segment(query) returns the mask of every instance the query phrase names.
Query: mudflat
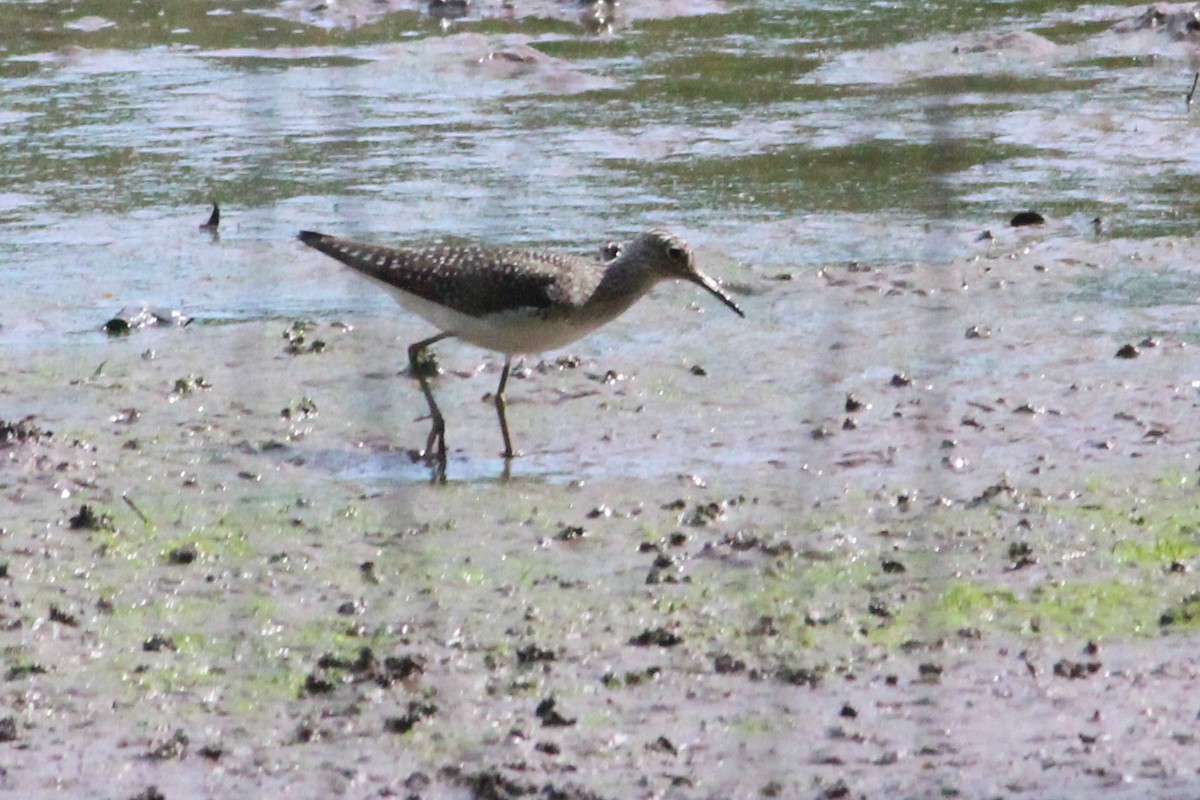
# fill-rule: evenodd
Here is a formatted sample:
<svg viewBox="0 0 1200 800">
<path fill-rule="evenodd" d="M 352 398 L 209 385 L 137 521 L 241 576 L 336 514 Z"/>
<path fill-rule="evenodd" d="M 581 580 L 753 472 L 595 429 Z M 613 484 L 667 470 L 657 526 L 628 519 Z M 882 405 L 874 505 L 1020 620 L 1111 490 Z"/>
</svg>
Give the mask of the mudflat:
<svg viewBox="0 0 1200 800">
<path fill-rule="evenodd" d="M 966 797 L 1167 796 L 1200 786 L 1195 757 L 1199 535 L 1195 460 L 1200 372 L 1194 309 L 1200 248 L 1188 239 L 1127 240 L 1007 229 L 950 263 L 914 263 L 882 271 L 860 263 L 765 273 L 715 266 L 748 314 L 744 322 L 664 286 L 596 337 L 517 369 L 509 386 L 509 419 L 523 455 L 506 471 L 490 402 L 500 358 L 446 341 L 435 389 L 448 420 L 449 482 L 440 486 L 408 451 L 425 441 L 424 401 L 404 369 L 404 347 L 429 331 L 401 313 L 152 328 L 123 337 L 75 336 L 68 345 L 3 355 L 0 462 L 3 658 L 0 793 L 16 797 L 387 796 L 412 797 Z"/>
</svg>

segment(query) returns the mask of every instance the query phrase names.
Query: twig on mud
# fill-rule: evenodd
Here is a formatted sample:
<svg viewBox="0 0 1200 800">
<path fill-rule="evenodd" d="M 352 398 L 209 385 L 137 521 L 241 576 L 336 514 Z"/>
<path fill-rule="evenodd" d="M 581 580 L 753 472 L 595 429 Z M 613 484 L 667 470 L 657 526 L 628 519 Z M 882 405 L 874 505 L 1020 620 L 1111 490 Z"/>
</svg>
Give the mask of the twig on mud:
<svg viewBox="0 0 1200 800">
<path fill-rule="evenodd" d="M 140 518 L 144 525 L 150 527 L 151 523 L 147 516 L 142 512 L 128 495 L 122 495 L 122 498 L 132 511 Z"/>
<path fill-rule="evenodd" d="M 1192 86 L 1186 97 L 1186 107 L 1189 112 L 1196 92 L 1197 86 L 1200 81 L 1200 71 L 1197 71 L 1194 77 Z"/>
</svg>

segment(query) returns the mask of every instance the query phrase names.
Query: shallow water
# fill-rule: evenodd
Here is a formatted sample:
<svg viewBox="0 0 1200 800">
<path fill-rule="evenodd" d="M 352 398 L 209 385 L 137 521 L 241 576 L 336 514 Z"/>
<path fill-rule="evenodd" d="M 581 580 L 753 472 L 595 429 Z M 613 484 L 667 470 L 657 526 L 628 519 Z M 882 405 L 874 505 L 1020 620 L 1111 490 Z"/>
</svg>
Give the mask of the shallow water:
<svg viewBox="0 0 1200 800">
<path fill-rule="evenodd" d="M 1013 212 L 1035 206 L 1070 233 L 1085 235 L 1099 216 L 1108 235 L 1141 237 L 1192 231 L 1200 193 L 1200 156 L 1190 144 L 1196 122 L 1185 110 L 1192 48 L 1155 33 L 1111 34 L 1108 25 L 1133 13 L 1117 7 L 1067 3 L 945 4 L 712 3 L 703 5 L 632 3 L 609 32 L 588 32 L 569 3 L 534 4 L 521 14 L 480 2 L 464 20 L 442 21 L 415 2 L 365 6 L 394 9 L 354 28 L 286 4 L 196 2 L 158 12 L 114 2 L 7 7 L 0 33 L 0 172 L 6 305 L 0 335 L 7 345 L 57 346 L 73 335 L 94 334 L 109 312 L 136 301 L 181 308 L 203 320 L 390 313 L 387 301 L 302 252 L 291 238 L 303 226 L 388 241 L 481 240 L 589 251 L 608 238 L 626 238 L 652 224 L 667 224 L 693 239 L 712 271 L 733 281 L 856 259 L 879 265 L 954 257 L 980 230 L 1002 226 Z M 219 240 L 196 232 L 213 200 L 225 213 Z M 996 35 L 1031 30 L 1049 39 L 986 50 Z"/>
<path fill-rule="evenodd" d="M 655 224 L 671 226 L 694 242 L 702 267 L 725 281 L 749 312 L 745 323 L 715 310 L 695 325 L 669 324 L 681 306 L 708 307 L 690 287 L 662 288 L 640 309 L 575 346 L 584 356 L 617 355 L 612 367 L 649 377 L 659 365 L 691 360 L 720 375 L 783 375 L 805 361 L 810 390 L 887 377 L 904 366 L 951 383 L 976 381 L 989 373 L 961 352 L 960 312 L 913 310 L 885 318 L 874 350 L 851 356 L 822 343 L 854 340 L 853 319 L 835 302 L 774 280 L 784 274 L 807 284 L 819 270 L 858 261 L 876 270 L 869 282 L 905 288 L 903 271 L 913 262 L 941 264 L 1033 245 L 1052 258 L 1054 242 L 1096 245 L 1102 275 L 1081 274 L 1079 290 L 1033 296 L 1053 316 L 1077 301 L 1109 305 L 1107 331 L 1138 327 L 1122 310 L 1185 302 L 1194 281 L 1185 273 L 1146 276 L 1118 268 L 1143 239 L 1191 232 L 1200 189 L 1200 157 L 1189 143 L 1196 123 L 1184 104 L 1195 47 L 1154 31 L 1117 34 L 1109 27 L 1133 13 L 1116 7 L 1042 3 L 849 5 L 770 3 L 663 3 L 632 4 L 601 32 L 583 26 L 573 3 L 476 4 L 462 20 L 443 20 L 414 4 L 196 4 L 155 14 L 116 3 L 24 5 L 6 16 L 0 86 L 7 101 L 0 138 L 0 217 L 5 224 L 1 339 L 12 365 L 38 363 L 40 351 L 104 341 L 101 325 L 121 307 L 143 303 L 192 315 L 194 337 L 215 325 L 308 319 L 366 325 L 400 312 L 373 286 L 294 241 L 296 230 L 311 227 L 384 242 L 482 241 L 589 252 Z M 669 474 L 690 440 L 618 455 L 551 437 L 518 468 L 551 481 Z M 731 437 L 755 449 L 727 448 L 696 459 L 714 470 L 810 448 L 806 428 L 769 438 L 748 394 Z M 309 462 L 351 479 L 407 482 L 425 474 L 395 441 L 383 454 L 312 454 Z M 501 472 L 490 451 L 457 453 L 456 480 L 491 480 Z M 391 374 L 403 367 L 403 340 L 358 365 L 367 373 Z M 460 375 L 489 355 L 447 342 L 442 360 Z M 681 395 L 655 399 L 664 421 L 700 402 L 697 384 Z M 1011 213 L 1036 206 L 1049 218 L 1038 231 L 1008 230 Z M 395 382 L 365 382 L 361 414 L 382 406 Z M 786 417 L 809 421 L 829 411 L 801 392 Z M 992 299 L 997 314 L 1025 314 L 1030 297 Z M 417 392 L 405 390 L 399 414 L 405 421 L 424 411 Z M 200 231 L 211 200 L 222 204 L 220 233 Z M 538 401 L 571 422 L 584 407 Z M 424 336 L 424 324 L 405 326 L 403 337 Z M 452 377 L 437 392 L 455 397 Z M 952 270 L 940 290 L 957 290 Z"/>
</svg>

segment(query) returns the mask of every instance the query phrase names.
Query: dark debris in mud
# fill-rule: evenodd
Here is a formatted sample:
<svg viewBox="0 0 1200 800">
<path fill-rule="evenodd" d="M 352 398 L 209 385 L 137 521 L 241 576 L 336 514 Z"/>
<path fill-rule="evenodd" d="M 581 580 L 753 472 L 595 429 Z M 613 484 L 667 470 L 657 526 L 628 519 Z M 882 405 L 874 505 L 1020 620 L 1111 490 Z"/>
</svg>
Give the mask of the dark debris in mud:
<svg viewBox="0 0 1200 800">
<path fill-rule="evenodd" d="M 306 677 L 301 691 L 301 695 L 315 695 L 332 693 L 341 683 L 372 682 L 383 688 L 387 688 L 398 682 L 409 681 L 424 673 L 425 661 L 421 656 L 388 656 L 380 660 L 369 647 L 362 647 L 354 659 L 347 659 L 329 654 L 322 655 L 318 660 L 316 668 Z"/>
<path fill-rule="evenodd" d="M 1008 567 L 1009 572 L 1019 570 L 1038 564 L 1038 559 L 1035 554 L 1033 547 L 1025 541 L 1010 544 L 1008 550 L 1008 556 L 1010 563 Z"/>
<path fill-rule="evenodd" d="M 1017 492 L 1011 485 L 1004 481 L 988 486 L 978 495 L 967 502 L 966 509 L 973 509 L 989 503 L 996 498 L 1002 495 L 1014 496 Z"/>
<path fill-rule="evenodd" d="M 606 688 L 614 689 L 638 686 L 658 679 L 662 674 L 662 667 L 652 666 L 641 670 L 626 671 L 622 676 L 610 671 L 602 675 L 601 682 Z"/>
<path fill-rule="evenodd" d="M 646 585 L 666 583 L 690 582 L 690 576 L 681 576 L 677 574 L 680 568 L 677 564 L 675 557 L 665 553 L 659 552 L 655 557 L 645 580 Z"/>
<path fill-rule="evenodd" d="M 516 653 L 517 664 L 523 666 L 529 666 L 538 663 L 544 663 L 556 660 L 556 655 L 553 650 L 541 647 L 532 643 L 518 649 Z"/>
<path fill-rule="evenodd" d="M 51 604 L 48 617 L 50 621 L 70 627 L 78 627 L 78 620 L 77 616 L 61 609 L 58 605 Z"/>
<path fill-rule="evenodd" d="M 288 328 L 283 331 L 281 337 L 285 342 L 284 351 L 291 355 L 316 354 L 324 352 L 327 346 L 326 341 L 309 336 L 317 324 L 309 321 L 294 321 Z"/>
<path fill-rule="evenodd" d="M 11 665 L 5 669 L 4 676 L 5 681 L 13 681 L 25 678 L 33 675 L 46 674 L 47 670 L 44 666 L 38 663 L 17 663 Z"/>
<path fill-rule="evenodd" d="M 568 727 L 576 724 L 577 718 L 568 718 L 557 709 L 557 700 L 552 697 L 541 700 L 535 709 L 535 715 L 544 727 Z"/>
<path fill-rule="evenodd" d="M 408 733 L 420 722 L 437 714 L 438 708 L 434 703 L 413 700 L 408 703 L 406 710 L 403 714 L 387 717 L 384 721 L 384 730 L 389 733 L 402 734 Z"/>
<path fill-rule="evenodd" d="M 172 387 L 172 394 L 179 396 L 186 396 L 202 390 L 207 390 L 212 388 L 212 384 L 202 376 L 190 375 L 175 380 Z"/>
<path fill-rule="evenodd" d="M 410 369 L 411 377 L 417 378 L 422 377 L 429 378 L 436 377 L 442 373 L 440 365 L 435 353 L 427 348 L 420 351 L 417 355 L 415 362 L 410 362 Z"/>
<path fill-rule="evenodd" d="M 737 674 L 745 671 L 747 667 L 746 662 L 728 653 L 719 653 L 713 657 L 713 668 L 715 673 L 720 674 Z"/>
<path fill-rule="evenodd" d="M 723 536 L 715 545 L 707 542 L 704 546 L 704 551 L 716 547 L 727 548 L 735 552 L 758 552 L 769 557 L 792 557 L 797 554 L 790 542 L 768 540 L 756 535 L 739 531 Z"/>
<path fill-rule="evenodd" d="M 128 800 L 166 800 L 166 796 L 155 786 L 152 785 L 134 795 L 130 795 Z"/>
<path fill-rule="evenodd" d="M 920 682 L 932 684 L 940 683 L 944 670 L 942 665 L 932 662 L 924 662 L 918 665 L 918 674 Z"/>
<path fill-rule="evenodd" d="M 152 742 L 143 755 L 144 759 L 161 761 L 166 760 L 177 760 L 185 757 L 190 738 L 181 729 L 177 729 L 167 738 Z"/>
<path fill-rule="evenodd" d="M 519 798 L 530 797 L 540 800 L 607 800 L 603 796 L 582 787 L 572 784 L 561 786 L 551 783 L 546 783 L 540 786 L 530 781 L 519 781 L 509 777 L 496 767 L 465 773 L 456 765 L 439 770 L 439 777 L 452 782 L 468 790 L 472 800 L 515 800 Z"/>
<path fill-rule="evenodd" d="M 775 678 L 780 681 L 791 685 L 816 688 L 821 685 L 824 677 L 824 671 L 818 668 L 787 666 L 779 668 L 775 673 Z"/>
<path fill-rule="evenodd" d="M 298 400 L 291 403 L 280 411 L 280 418 L 291 421 L 296 421 L 305 419 L 316 416 L 318 412 L 318 408 L 316 403 L 310 398 L 305 396 Z"/>
<path fill-rule="evenodd" d="M 655 646 L 664 647 L 673 647 L 683 642 L 682 637 L 662 627 L 646 629 L 628 640 L 628 644 L 641 647 Z"/>
<path fill-rule="evenodd" d="M 1083 679 L 1092 676 L 1101 670 L 1102 664 L 1096 661 L 1081 662 L 1063 658 L 1053 665 L 1053 672 L 1055 676 L 1071 679 Z"/>
<path fill-rule="evenodd" d="M 575 541 L 585 538 L 587 534 L 586 530 L 582 526 L 572 525 L 563 525 L 554 536 L 558 541 Z"/>
<path fill-rule="evenodd" d="M 1200 592 L 1194 592 L 1186 597 L 1176 605 L 1161 614 L 1159 621 L 1160 627 L 1179 626 L 1193 624 L 1200 619 Z"/>
<path fill-rule="evenodd" d="M 175 652 L 178 648 L 174 641 L 171 637 L 161 634 L 155 634 L 144 640 L 141 648 L 145 652 L 160 652 L 164 651 Z"/>
<path fill-rule="evenodd" d="M 77 513 L 69 519 L 68 524 L 71 530 L 112 531 L 115 529 L 111 516 L 103 512 L 97 512 L 90 504 L 83 504 Z"/>
<path fill-rule="evenodd" d="M 0 419 L 0 449 L 16 445 L 28 443 L 37 443 L 52 437 L 52 432 L 39 427 L 34 421 L 34 417 L 30 416 L 14 423 Z"/>
<path fill-rule="evenodd" d="M 681 514 L 679 520 L 679 524 L 695 527 L 702 527 L 723 520 L 730 509 L 746 503 L 747 499 L 743 495 L 723 500 L 697 503 L 692 506 L 691 510 Z M 671 510 L 684 511 L 687 507 L 687 502 L 681 498 L 663 506 L 665 510 Z"/>
</svg>

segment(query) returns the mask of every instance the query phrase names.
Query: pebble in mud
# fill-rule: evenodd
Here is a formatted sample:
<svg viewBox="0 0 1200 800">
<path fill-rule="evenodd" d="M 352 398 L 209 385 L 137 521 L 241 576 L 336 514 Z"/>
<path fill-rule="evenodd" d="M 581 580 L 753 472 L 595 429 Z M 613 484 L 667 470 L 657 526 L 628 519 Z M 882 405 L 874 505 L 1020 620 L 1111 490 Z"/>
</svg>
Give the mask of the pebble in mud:
<svg viewBox="0 0 1200 800">
<path fill-rule="evenodd" d="M 1016 213 L 1010 220 L 1010 226 L 1015 227 L 1020 227 L 1045 224 L 1045 220 L 1044 216 L 1033 210 Z"/>
<path fill-rule="evenodd" d="M 974 325 L 966 329 L 965 338 L 969 340 L 978 339 L 988 339 L 991 335 L 991 329 L 985 326 Z"/>
<path fill-rule="evenodd" d="M 158 310 L 145 307 L 125 307 L 104 324 L 103 330 L 111 336 L 121 336 L 147 327 L 160 326 L 167 326 L 186 327 L 193 320 L 178 310 Z"/>
<path fill-rule="evenodd" d="M 1132 344 L 1127 343 L 1120 347 L 1115 354 L 1117 358 L 1128 359 L 1132 359 L 1137 357 L 1140 355 L 1140 351 L 1138 347 Z"/>
<path fill-rule="evenodd" d="M 167 563 L 174 565 L 188 565 L 196 561 L 199 555 L 198 550 L 194 544 L 188 543 L 172 549 L 167 553 Z"/>
<path fill-rule="evenodd" d="M 869 410 L 872 406 L 860 398 L 854 392 L 847 393 L 844 404 L 844 410 L 848 413 L 855 413 L 864 410 Z"/>
<path fill-rule="evenodd" d="M 209 744 L 203 746 L 196 751 L 198 755 L 207 760 L 215 762 L 219 760 L 224 753 L 224 749 L 220 745 Z"/>
</svg>

